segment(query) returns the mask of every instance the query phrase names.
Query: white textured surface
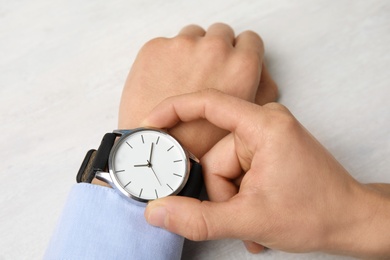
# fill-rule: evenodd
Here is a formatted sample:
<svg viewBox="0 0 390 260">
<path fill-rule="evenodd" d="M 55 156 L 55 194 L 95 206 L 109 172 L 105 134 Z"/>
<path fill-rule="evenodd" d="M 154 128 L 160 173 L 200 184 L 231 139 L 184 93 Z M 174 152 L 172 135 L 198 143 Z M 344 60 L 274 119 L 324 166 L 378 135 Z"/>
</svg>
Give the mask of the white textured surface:
<svg viewBox="0 0 390 260">
<path fill-rule="evenodd" d="M 0 189 L 0 259 L 37 259 L 41 258 L 70 186 L 74 183 L 75 175 L 86 150 L 97 145 L 104 133 L 116 127 L 118 105 L 122 86 L 137 52 L 146 41 L 157 36 L 174 36 L 181 27 L 190 23 L 197 23 L 206 27 L 217 21 L 229 23 L 238 32 L 251 28 L 261 34 L 265 42 L 267 51 L 266 57 L 272 74 L 279 85 L 282 96 L 280 101 L 289 107 L 296 116 L 336 157 L 358 180 L 368 182 L 390 182 L 390 5 L 389 1 L 318 0 L 274 1 L 270 0 L 256 1 L 221 0 L 215 1 L 134 1 L 18 0 L 12 1 L 0 0 L 0 157 L 2 163 Z M 273 251 L 256 256 L 248 254 L 239 241 L 227 240 L 185 244 L 184 259 L 348 259 L 324 254 L 289 254 Z"/>
</svg>

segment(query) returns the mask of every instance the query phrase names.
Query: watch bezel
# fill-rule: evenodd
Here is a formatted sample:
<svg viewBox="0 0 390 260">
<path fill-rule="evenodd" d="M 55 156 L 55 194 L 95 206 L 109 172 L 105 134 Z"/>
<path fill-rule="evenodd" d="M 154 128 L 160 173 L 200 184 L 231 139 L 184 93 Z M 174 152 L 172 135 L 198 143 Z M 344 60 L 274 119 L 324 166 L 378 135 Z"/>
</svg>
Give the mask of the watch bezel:
<svg viewBox="0 0 390 260">
<path fill-rule="evenodd" d="M 112 148 L 109 156 L 108 163 L 108 171 L 112 181 L 112 186 L 116 189 L 123 195 L 128 198 L 141 202 L 146 203 L 155 199 L 144 199 L 132 194 L 125 189 L 118 180 L 114 171 L 114 162 L 115 154 L 122 143 L 126 141 L 128 136 L 134 135 L 136 133 L 144 131 L 152 131 L 156 132 L 165 136 L 178 146 L 181 150 L 185 157 L 185 171 L 182 183 L 180 184 L 178 188 L 168 195 L 166 196 L 177 195 L 184 188 L 187 183 L 189 177 L 190 171 L 190 159 L 192 156 L 181 144 L 178 140 L 166 132 L 160 129 L 148 128 L 139 128 L 131 130 L 118 130 L 114 132 L 120 136 L 120 137 L 115 143 Z"/>
</svg>

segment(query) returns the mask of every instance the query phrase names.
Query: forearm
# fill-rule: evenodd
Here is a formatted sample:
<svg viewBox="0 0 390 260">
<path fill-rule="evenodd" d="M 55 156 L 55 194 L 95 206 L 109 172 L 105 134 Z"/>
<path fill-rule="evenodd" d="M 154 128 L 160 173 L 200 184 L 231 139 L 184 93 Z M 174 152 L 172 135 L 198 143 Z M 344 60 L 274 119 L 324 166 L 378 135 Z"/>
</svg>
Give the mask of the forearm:
<svg viewBox="0 0 390 260">
<path fill-rule="evenodd" d="M 370 184 L 366 184 L 366 186 L 371 187 L 371 188 L 376 190 L 384 194 L 385 195 L 390 196 L 390 184 L 384 183 L 368 183 Z"/>
<path fill-rule="evenodd" d="M 388 189 L 389 185 L 385 185 L 371 184 L 367 185 L 359 184 L 353 192 L 354 193 L 353 202 L 350 203 L 350 208 L 345 208 L 341 214 L 340 219 L 334 219 L 338 224 L 338 231 L 333 234 L 329 242 L 330 247 L 326 251 L 331 253 L 349 255 L 365 259 L 389 259 L 390 255 L 390 198 Z M 340 224 L 344 225 L 342 228 Z"/>
<path fill-rule="evenodd" d="M 364 230 L 362 230 L 361 235 L 365 240 L 365 244 L 367 245 L 362 253 L 362 257 L 369 259 L 390 259 L 390 198 L 388 189 L 389 185 L 381 185 L 381 188 L 376 189 L 372 189 L 368 186 L 368 193 L 372 193 L 371 194 L 372 199 L 366 201 L 373 204 L 368 206 L 368 207 L 372 214 L 372 221 L 367 223 L 367 232 Z"/>
</svg>

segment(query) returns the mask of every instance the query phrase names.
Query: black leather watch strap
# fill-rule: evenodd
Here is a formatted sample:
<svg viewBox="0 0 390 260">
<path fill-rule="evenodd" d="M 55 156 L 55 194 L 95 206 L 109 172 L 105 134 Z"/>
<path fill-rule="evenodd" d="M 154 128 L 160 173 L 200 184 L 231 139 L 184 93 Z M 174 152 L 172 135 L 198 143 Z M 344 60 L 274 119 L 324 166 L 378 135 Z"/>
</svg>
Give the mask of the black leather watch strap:
<svg viewBox="0 0 390 260">
<path fill-rule="evenodd" d="M 116 134 L 112 133 L 106 133 L 104 136 L 98 149 L 93 163 L 93 169 L 95 172 L 98 171 L 103 171 L 105 170 L 107 166 L 110 153 L 113 146 L 115 142 L 116 136 Z"/>
<path fill-rule="evenodd" d="M 108 133 L 104 135 L 98 150 L 93 150 L 88 151 L 85 157 L 77 175 L 76 180 L 78 182 L 84 182 L 91 183 L 97 171 L 103 171 L 106 169 L 110 152 L 112 148 L 116 138 L 116 134 L 112 133 Z"/>
<path fill-rule="evenodd" d="M 104 136 L 98 149 L 96 150 L 93 149 L 88 151 L 84 159 L 75 180 L 79 183 L 82 182 L 91 183 L 96 174 L 97 171 L 104 171 L 107 167 L 109 156 L 112 148 L 115 142 L 117 135 L 114 133 L 108 133 L 104 135 Z M 191 159 L 191 166 L 189 179 L 184 187 L 178 195 L 183 196 L 195 198 L 199 198 L 199 197 L 203 184 L 202 165 Z"/>
<path fill-rule="evenodd" d="M 198 163 L 192 160 L 191 159 L 192 165 L 187 183 L 178 195 L 183 196 L 195 198 L 199 198 L 200 193 L 203 185 L 203 179 L 202 168 L 201 164 Z"/>
</svg>

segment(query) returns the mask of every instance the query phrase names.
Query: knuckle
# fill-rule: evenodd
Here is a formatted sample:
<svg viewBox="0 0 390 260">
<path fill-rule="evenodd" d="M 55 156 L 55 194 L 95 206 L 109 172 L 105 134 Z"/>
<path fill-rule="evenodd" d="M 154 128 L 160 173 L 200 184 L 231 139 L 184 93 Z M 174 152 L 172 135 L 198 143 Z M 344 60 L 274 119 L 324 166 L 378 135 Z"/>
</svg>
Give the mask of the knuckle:
<svg viewBox="0 0 390 260">
<path fill-rule="evenodd" d="M 272 103 L 267 103 L 264 107 L 270 110 L 275 111 L 291 114 L 289 110 L 283 105 L 279 103 L 275 102 L 270 102 Z"/>
<path fill-rule="evenodd" d="M 284 127 L 284 130 L 285 128 L 287 132 L 288 131 L 296 129 L 299 125 L 298 121 L 289 113 L 283 113 L 282 117 L 281 115 L 279 121 Z"/>
<path fill-rule="evenodd" d="M 241 33 L 241 34 L 255 39 L 257 39 L 255 40 L 259 42 L 264 49 L 264 44 L 263 40 L 260 36 L 260 35 L 255 32 L 251 30 L 247 30 Z"/>
<path fill-rule="evenodd" d="M 169 38 L 159 37 L 150 40 L 146 42 L 142 48 L 143 51 L 148 50 L 154 51 L 156 49 L 160 47 L 165 45 L 168 40 L 169 42 Z"/>
<path fill-rule="evenodd" d="M 183 48 L 188 48 L 186 47 L 191 46 L 196 43 L 196 38 L 193 37 L 189 35 L 179 35 L 172 39 L 173 43 L 174 41 L 174 46 L 177 47 L 178 50 L 180 50 Z"/>
<path fill-rule="evenodd" d="M 210 239 L 210 238 L 214 237 L 214 233 L 212 227 L 214 227 L 215 226 L 210 223 L 210 216 L 207 216 L 205 212 L 210 212 L 210 204 L 206 202 L 201 203 L 201 205 L 204 209 L 205 210 L 201 210 L 202 220 L 200 223 L 201 232 L 202 238 L 202 240 Z"/>
<path fill-rule="evenodd" d="M 192 228 L 190 233 L 187 238 L 190 240 L 195 241 L 202 241 L 207 240 L 207 231 L 205 232 L 202 224 L 198 223 L 195 227 Z"/>
<path fill-rule="evenodd" d="M 283 129 L 285 131 L 291 131 L 299 127 L 299 123 L 288 109 L 284 105 L 274 102 L 264 105 L 264 107 L 268 109 L 269 109 L 269 113 L 270 119 L 269 121 L 272 126 L 279 129 Z"/>
<path fill-rule="evenodd" d="M 141 50 L 143 52 L 151 53 L 154 54 L 159 51 L 164 50 L 173 53 L 184 53 L 188 50 L 192 48 L 196 41 L 197 40 L 192 37 L 187 35 L 179 35 L 173 38 L 169 38 L 161 37 L 155 38 L 145 43 Z"/>
<path fill-rule="evenodd" d="M 223 26 L 221 27 L 231 28 L 228 24 L 221 22 L 217 22 L 213 23 L 210 27 L 212 27 L 216 26 L 220 27 Z"/>
<path fill-rule="evenodd" d="M 201 210 L 197 213 L 200 215 L 194 214 L 193 215 L 189 221 L 189 222 L 194 224 L 190 230 L 190 232 L 187 237 L 187 238 L 193 241 L 201 241 L 208 240 L 210 237 L 210 225 L 207 220 L 207 216 L 205 216 L 203 212 L 206 212 L 203 210 Z M 205 203 L 201 202 L 201 207 L 207 207 Z"/>
<path fill-rule="evenodd" d="M 227 54 L 231 50 L 231 46 L 229 46 L 227 42 L 222 38 L 218 36 L 210 36 L 206 38 L 205 37 L 202 46 L 202 51 L 208 55 L 211 55 L 212 57 L 217 56 L 223 56 Z"/>
<path fill-rule="evenodd" d="M 277 127 L 281 130 L 286 133 L 294 133 L 296 129 L 297 129 L 299 125 L 297 121 L 291 114 L 286 114 L 288 113 L 280 112 L 278 118 L 275 122 Z"/>
<path fill-rule="evenodd" d="M 202 27 L 197 24 L 189 24 L 185 26 L 185 28 L 184 26 L 182 30 L 187 29 L 191 29 L 200 30 L 204 31 L 203 27 Z"/>
<path fill-rule="evenodd" d="M 200 98 L 205 102 L 205 106 L 207 107 L 214 103 L 214 102 L 220 98 L 224 95 L 224 92 L 221 91 L 217 89 L 211 88 L 208 88 L 200 90 Z M 206 107 L 205 109 L 202 116 L 205 118 L 206 118 Z"/>
</svg>

